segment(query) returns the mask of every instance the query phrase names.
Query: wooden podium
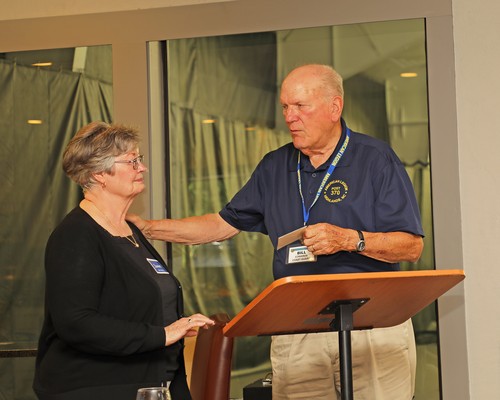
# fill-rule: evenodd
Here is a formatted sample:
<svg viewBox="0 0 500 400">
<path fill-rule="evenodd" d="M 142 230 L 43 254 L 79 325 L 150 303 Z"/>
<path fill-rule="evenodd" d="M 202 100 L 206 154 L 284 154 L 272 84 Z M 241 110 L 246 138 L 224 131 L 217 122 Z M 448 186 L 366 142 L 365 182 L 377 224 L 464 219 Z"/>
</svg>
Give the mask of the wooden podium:
<svg viewBox="0 0 500 400">
<path fill-rule="evenodd" d="M 341 388 L 342 400 L 352 400 L 353 394 L 351 352 L 351 331 L 356 330 L 396 326 L 406 321 L 465 278 L 463 270 L 427 270 L 423 271 L 381 272 L 293 276 L 276 280 L 265 289 L 224 327 L 223 332 L 225 336 L 250 336 L 339 331 L 339 341 Z"/>
</svg>

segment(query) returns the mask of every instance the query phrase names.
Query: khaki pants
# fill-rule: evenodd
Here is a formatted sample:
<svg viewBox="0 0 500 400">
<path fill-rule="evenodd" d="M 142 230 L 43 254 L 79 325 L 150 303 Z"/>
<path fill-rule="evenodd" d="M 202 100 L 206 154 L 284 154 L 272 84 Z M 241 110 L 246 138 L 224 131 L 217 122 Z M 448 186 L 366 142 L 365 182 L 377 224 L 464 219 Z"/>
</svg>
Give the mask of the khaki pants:
<svg viewBox="0 0 500 400">
<path fill-rule="evenodd" d="M 394 327 L 351 332 L 353 385 L 354 400 L 411 400 L 414 394 L 416 363 L 416 348 L 412 324 L 409 320 L 402 324 Z M 274 400 L 302 399 L 313 400 L 340 400 L 340 357 L 338 347 L 338 334 L 334 332 L 323 333 L 284 335 L 272 336 L 271 359 L 273 371 L 272 387 Z"/>
</svg>

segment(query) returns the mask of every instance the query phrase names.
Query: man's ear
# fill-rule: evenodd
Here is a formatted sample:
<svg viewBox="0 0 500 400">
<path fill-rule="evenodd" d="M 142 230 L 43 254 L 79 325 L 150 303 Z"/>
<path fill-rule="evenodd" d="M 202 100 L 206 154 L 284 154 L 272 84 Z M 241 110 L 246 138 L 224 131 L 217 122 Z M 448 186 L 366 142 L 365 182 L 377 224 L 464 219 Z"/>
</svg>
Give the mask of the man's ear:
<svg viewBox="0 0 500 400">
<path fill-rule="evenodd" d="M 332 107 L 332 121 L 336 122 L 340 120 L 342 114 L 344 102 L 343 103 L 343 98 L 340 96 L 334 96 L 331 103 Z"/>
</svg>

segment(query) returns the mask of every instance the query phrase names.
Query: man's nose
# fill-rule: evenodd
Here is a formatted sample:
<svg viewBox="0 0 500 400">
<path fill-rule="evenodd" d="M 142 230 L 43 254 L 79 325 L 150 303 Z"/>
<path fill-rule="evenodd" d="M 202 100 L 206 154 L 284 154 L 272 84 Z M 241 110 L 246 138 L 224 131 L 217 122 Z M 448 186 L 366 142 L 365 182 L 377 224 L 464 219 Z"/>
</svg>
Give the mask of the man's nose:
<svg viewBox="0 0 500 400">
<path fill-rule="evenodd" d="M 293 122 L 295 119 L 296 121 L 297 116 L 296 112 L 290 107 L 289 107 L 283 111 L 284 117 L 286 122 Z"/>
</svg>

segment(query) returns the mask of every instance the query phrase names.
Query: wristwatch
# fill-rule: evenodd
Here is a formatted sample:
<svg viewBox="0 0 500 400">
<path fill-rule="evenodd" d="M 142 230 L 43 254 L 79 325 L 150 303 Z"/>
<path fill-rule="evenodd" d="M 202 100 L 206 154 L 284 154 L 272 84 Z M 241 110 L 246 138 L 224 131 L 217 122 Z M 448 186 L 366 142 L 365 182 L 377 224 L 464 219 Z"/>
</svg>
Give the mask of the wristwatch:
<svg viewBox="0 0 500 400">
<path fill-rule="evenodd" d="M 358 236 L 359 236 L 359 240 L 356 246 L 356 250 L 357 252 L 361 252 L 365 250 L 365 242 L 363 233 L 359 230 L 357 230 Z"/>
</svg>

